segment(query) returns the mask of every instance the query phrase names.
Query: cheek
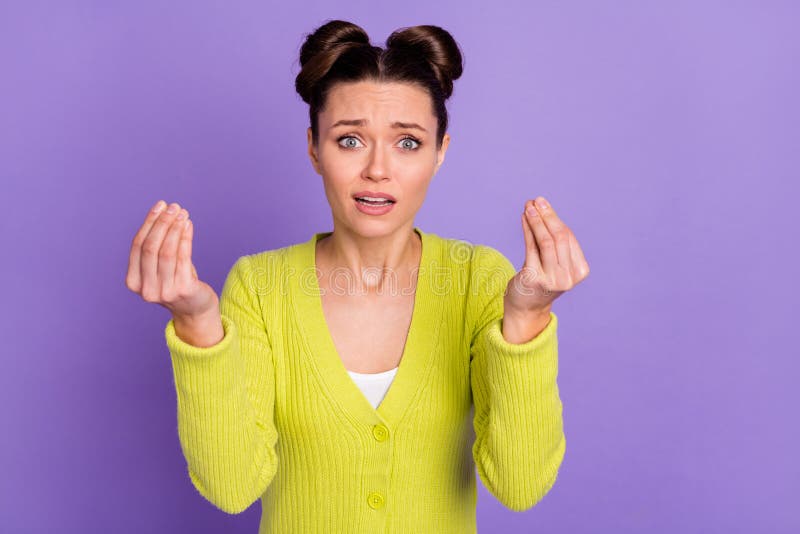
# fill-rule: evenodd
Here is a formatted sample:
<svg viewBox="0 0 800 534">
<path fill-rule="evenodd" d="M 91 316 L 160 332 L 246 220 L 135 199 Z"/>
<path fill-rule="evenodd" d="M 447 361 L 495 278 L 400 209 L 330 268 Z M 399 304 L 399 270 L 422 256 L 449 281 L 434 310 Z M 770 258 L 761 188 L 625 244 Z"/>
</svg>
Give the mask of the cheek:
<svg viewBox="0 0 800 534">
<path fill-rule="evenodd" d="M 361 170 L 361 164 L 354 158 L 350 158 L 342 157 L 330 149 L 322 162 L 322 166 L 325 174 L 329 176 L 331 181 L 342 181 L 354 176 L 358 176 Z"/>
<path fill-rule="evenodd" d="M 353 184 L 352 175 L 342 174 L 335 174 L 327 171 L 324 175 L 324 181 L 325 195 L 331 207 L 338 206 L 346 206 L 350 200 L 350 193 L 353 189 Z"/>
<path fill-rule="evenodd" d="M 336 175 L 327 171 L 324 175 L 324 186 L 326 195 L 331 202 L 340 202 L 339 198 L 344 195 L 347 188 L 344 181 Z"/>
<path fill-rule="evenodd" d="M 423 203 L 427 193 L 431 178 L 431 173 L 425 171 L 415 175 L 408 175 L 402 182 L 401 188 L 404 196 L 408 202 L 405 203 L 408 205 L 413 205 L 417 207 Z"/>
</svg>

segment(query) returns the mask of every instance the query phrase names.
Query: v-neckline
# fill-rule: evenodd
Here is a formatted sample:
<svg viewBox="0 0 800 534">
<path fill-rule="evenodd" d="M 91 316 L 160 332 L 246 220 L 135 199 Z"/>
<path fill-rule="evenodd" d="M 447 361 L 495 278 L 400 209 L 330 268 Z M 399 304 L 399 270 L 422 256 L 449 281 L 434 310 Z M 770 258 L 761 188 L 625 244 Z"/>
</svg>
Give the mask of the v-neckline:
<svg viewBox="0 0 800 534">
<path fill-rule="evenodd" d="M 422 247 L 411 320 L 401 358 L 393 380 L 383 399 L 375 409 L 350 375 L 337 351 L 324 314 L 316 264 L 316 244 L 321 238 L 333 234 L 329 231 L 316 233 L 306 242 L 296 247 L 293 267 L 299 270 L 298 285 L 293 286 L 295 303 L 298 314 L 298 322 L 308 342 L 308 346 L 319 380 L 333 396 L 332 401 L 339 404 L 351 415 L 371 425 L 383 420 L 391 424 L 398 423 L 424 381 L 430 368 L 431 352 L 438 338 L 439 318 L 442 299 L 432 294 L 431 277 L 431 262 L 435 255 L 433 238 L 418 228 L 414 227 L 421 239 Z"/>
</svg>

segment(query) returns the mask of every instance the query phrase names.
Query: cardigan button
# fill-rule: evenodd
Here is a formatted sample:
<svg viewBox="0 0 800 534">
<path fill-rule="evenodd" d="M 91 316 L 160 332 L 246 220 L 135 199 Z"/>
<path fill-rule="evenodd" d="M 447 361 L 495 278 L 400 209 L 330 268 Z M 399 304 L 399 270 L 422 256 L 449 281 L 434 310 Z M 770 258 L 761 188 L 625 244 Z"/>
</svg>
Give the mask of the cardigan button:
<svg viewBox="0 0 800 534">
<path fill-rule="evenodd" d="M 371 492 L 368 497 L 368 503 L 371 508 L 376 509 L 383 507 L 385 501 L 383 495 L 377 492 Z"/>
<path fill-rule="evenodd" d="M 388 437 L 389 432 L 387 427 L 382 424 L 377 424 L 373 426 L 372 431 L 373 435 L 377 441 L 382 442 L 389 438 Z"/>
</svg>

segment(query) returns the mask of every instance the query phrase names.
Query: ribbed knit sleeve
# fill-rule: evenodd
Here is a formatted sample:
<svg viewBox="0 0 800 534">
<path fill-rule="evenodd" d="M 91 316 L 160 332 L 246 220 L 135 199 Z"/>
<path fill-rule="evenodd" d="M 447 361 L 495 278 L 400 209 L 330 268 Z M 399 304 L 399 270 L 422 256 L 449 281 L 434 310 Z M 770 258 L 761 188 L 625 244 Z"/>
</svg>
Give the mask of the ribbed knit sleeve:
<svg viewBox="0 0 800 534">
<path fill-rule="evenodd" d="M 165 335 L 172 362 L 177 399 L 178 434 L 191 481 L 199 493 L 218 508 L 228 513 L 241 513 L 262 495 L 275 476 L 278 460 L 275 447 L 278 437 L 273 417 L 274 410 L 275 380 L 272 353 L 256 284 L 252 280 L 249 256 L 242 256 L 235 262 L 226 279 L 220 298 L 220 310 L 225 336 L 217 345 L 201 348 L 186 343 L 176 335 L 173 318 L 166 324 Z"/>
<path fill-rule="evenodd" d="M 515 511 L 524 511 L 538 503 L 554 484 L 565 453 L 565 437 L 563 432 L 562 407 L 556 379 L 558 366 L 557 317 L 551 311 L 549 324 L 534 339 L 516 345 L 505 340 L 502 333 L 504 291 L 508 282 L 516 273 L 514 266 L 501 252 L 484 245 L 476 245 L 473 270 L 473 284 L 478 284 L 473 298 L 475 303 L 471 348 L 470 378 L 475 409 L 473 424 L 477 436 L 472 450 L 480 478 L 489 491 L 506 507 Z"/>
</svg>

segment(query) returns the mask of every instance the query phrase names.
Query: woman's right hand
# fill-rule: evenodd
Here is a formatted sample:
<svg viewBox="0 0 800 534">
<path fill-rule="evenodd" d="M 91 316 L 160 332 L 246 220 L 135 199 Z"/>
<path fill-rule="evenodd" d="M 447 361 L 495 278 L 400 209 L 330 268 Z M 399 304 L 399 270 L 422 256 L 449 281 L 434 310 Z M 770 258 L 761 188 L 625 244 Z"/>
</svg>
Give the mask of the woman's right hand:
<svg viewBox="0 0 800 534">
<path fill-rule="evenodd" d="M 172 312 L 174 318 L 194 319 L 219 310 L 219 299 L 213 288 L 199 279 L 191 259 L 193 231 L 193 225 L 187 210 L 174 202 L 167 207 L 164 201 L 160 200 L 148 213 L 132 242 L 125 285 L 132 291 L 140 295 L 145 301 L 160 304 Z"/>
</svg>

